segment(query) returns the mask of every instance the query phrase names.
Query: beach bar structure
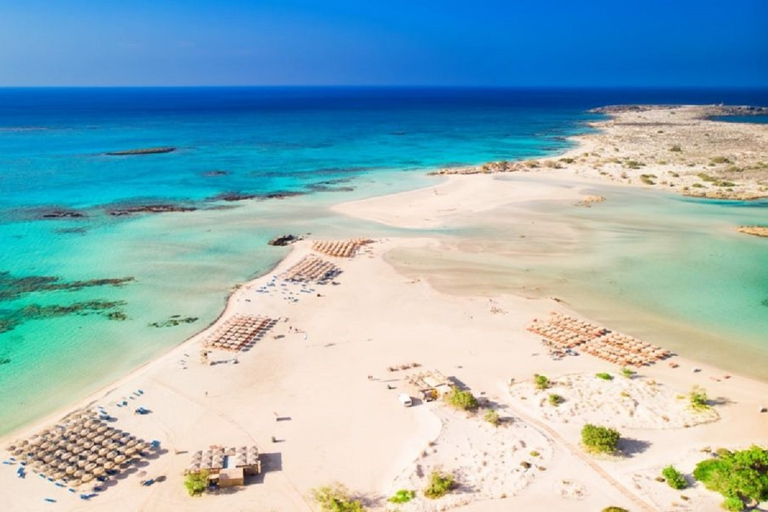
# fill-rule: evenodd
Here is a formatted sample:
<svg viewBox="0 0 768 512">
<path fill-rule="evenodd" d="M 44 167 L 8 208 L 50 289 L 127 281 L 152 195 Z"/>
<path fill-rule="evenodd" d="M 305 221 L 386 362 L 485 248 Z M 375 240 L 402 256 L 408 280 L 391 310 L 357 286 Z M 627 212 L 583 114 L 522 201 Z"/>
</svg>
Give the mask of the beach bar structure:
<svg viewBox="0 0 768 512">
<path fill-rule="evenodd" d="M 261 462 L 257 446 L 242 446 L 238 448 L 232 447 L 211 446 L 208 450 L 195 452 L 187 469 L 187 474 L 198 474 L 204 471 L 208 472 L 209 483 L 214 483 L 220 487 L 244 486 L 246 477 L 261 474 Z"/>
<path fill-rule="evenodd" d="M 278 321 L 260 316 L 236 315 L 225 321 L 222 325 L 209 335 L 204 344 L 207 348 L 236 352 L 249 349 L 269 331 Z"/>
<path fill-rule="evenodd" d="M 407 378 L 407 383 L 419 397 L 425 401 L 432 401 L 437 399 L 449 392 L 452 388 L 450 381 L 442 374 L 439 371 L 431 370 L 412 375 Z"/>
</svg>

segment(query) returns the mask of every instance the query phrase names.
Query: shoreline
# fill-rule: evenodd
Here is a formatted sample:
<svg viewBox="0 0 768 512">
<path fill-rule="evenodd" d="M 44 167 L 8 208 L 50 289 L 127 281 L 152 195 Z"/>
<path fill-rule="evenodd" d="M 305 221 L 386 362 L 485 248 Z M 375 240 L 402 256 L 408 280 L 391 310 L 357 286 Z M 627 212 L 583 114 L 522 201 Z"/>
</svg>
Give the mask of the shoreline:
<svg viewBox="0 0 768 512">
<path fill-rule="evenodd" d="M 294 326 L 294 315 L 298 316 L 297 322 L 302 322 L 315 326 L 326 326 L 337 338 L 345 340 L 344 330 L 336 326 L 326 325 L 312 315 L 323 309 L 310 309 L 309 305 L 305 306 L 299 305 L 292 309 L 291 303 L 283 303 L 277 298 L 271 302 L 266 299 L 256 308 L 256 304 L 249 304 L 257 287 L 268 282 L 271 275 L 276 276 L 299 261 L 303 257 L 311 253 L 309 241 L 293 244 L 289 253 L 278 262 L 276 266 L 266 273 L 239 285 L 227 296 L 223 310 L 216 320 L 189 338 L 107 386 L 91 394 L 85 399 L 73 405 L 68 405 L 29 426 L 14 431 L 0 438 L 0 449 L 4 448 L 8 441 L 21 435 L 39 430 L 44 426 L 55 423 L 57 418 L 63 418 L 63 411 L 73 411 L 100 402 L 111 401 L 128 387 L 133 387 L 138 382 L 159 379 L 162 374 L 169 372 L 174 360 L 188 351 L 192 354 L 186 363 L 196 376 L 203 377 L 208 375 L 208 379 L 213 379 L 213 374 L 222 375 L 220 369 L 212 368 L 204 368 L 195 362 L 195 353 L 191 349 L 202 342 L 207 336 L 227 319 L 239 312 L 257 309 L 280 320 L 279 326 L 275 333 L 270 333 L 269 338 L 259 342 L 252 351 L 241 356 L 244 361 L 232 368 L 232 372 L 245 371 L 244 366 L 258 364 L 267 365 L 271 363 L 277 364 L 273 371 L 281 370 L 283 352 L 293 353 L 290 364 L 298 368 L 307 365 L 317 371 L 323 367 L 310 366 L 318 363 L 310 361 L 302 362 L 296 356 L 307 357 L 302 350 L 313 349 L 315 336 L 324 337 L 325 333 L 320 329 L 311 330 L 299 324 Z M 476 213 L 494 209 L 511 201 L 508 196 L 499 191 L 489 196 L 484 196 L 477 194 L 478 189 L 488 189 L 488 180 L 475 180 L 471 177 L 450 176 L 441 183 L 423 188 L 365 200 L 338 204 L 332 207 L 333 211 L 397 227 L 416 228 L 436 228 L 443 225 L 446 218 L 455 215 Z M 363 292 L 368 289 L 359 283 L 350 283 L 345 280 L 345 274 L 364 276 L 369 275 L 372 267 L 377 272 L 385 273 L 384 277 L 376 277 L 380 286 L 391 286 L 392 290 L 381 288 L 381 293 L 386 293 L 393 297 L 407 289 L 413 289 L 417 295 L 439 300 L 440 304 L 436 306 L 427 304 L 419 307 L 427 308 L 428 315 L 440 315 L 440 305 L 455 312 L 468 310 L 474 313 L 467 321 L 471 321 L 475 315 L 487 314 L 486 297 L 451 297 L 438 291 L 430 284 L 422 280 L 412 281 L 396 271 L 385 259 L 386 253 L 394 247 L 413 246 L 423 243 L 433 243 L 435 239 L 421 238 L 393 238 L 384 240 L 377 240 L 368 257 L 364 254 L 349 260 L 334 262 L 339 264 L 344 273 L 339 279 L 341 286 L 322 289 L 323 294 L 318 293 L 317 297 L 307 297 L 306 302 L 312 300 L 312 304 L 329 302 L 333 303 L 334 295 L 338 302 L 331 307 L 337 308 L 346 306 L 355 307 L 357 303 L 355 292 Z M 407 448 L 403 452 L 415 455 L 412 460 L 419 460 L 418 446 L 429 441 L 434 434 L 434 423 L 429 409 L 425 407 L 418 407 L 414 409 L 417 418 L 403 416 L 405 409 L 397 409 L 397 418 L 393 420 L 395 434 L 399 435 L 382 442 L 383 447 L 402 446 L 405 439 Z M 675 356 L 675 361 L 686 370 L 690 368 L 700 368 L 700 371 L 693 374 L 679 370 L 675 372 L 664 363 L 641 369 L 644 378 L 651 377 L 661 379 L 667 384 L 683 390 L 693 382 L 705 377 L 711 378 L 713 383 L 723 372 L 712 366 L 699 363 L 693 360 Z M 470 377 L 467 383 L 473 389 L 477 388 L 489 390 L 496 389 L 490 393 L 499 401 L 507 403 L 512 412 L 522 418 L 531 417 L 531 412 L 523 409 L 520 404 L 512 404 L 507 396 L 499 388 L 500 367 L 494 366 L 495 371 L 486 377 L 477 369 L 462 371 L 462 366 L 456 366 L 456 358 L 449 354 L 427 356 L 428 352 L 422 352 L 422 356 L 434 359 L 434 364 L 442 364 L 446 367 L 455 366 L 457 373 L 468 373 Z M 529 299 L 519 296 L 506 296 L 490 298 L 491 304 L 498 300 L 498 310 L 512 311 L 516 308 L 513 324 L 517 325 L 521 318 L 532 313 L 543 314 L 547 311 L 560 311 L 579 317 L 582 316 L 552 299 Z M 644 503 L 649 510 L 654 509 L 647 504 L 655 502 L 645 494 L 627 489 L 618 491 L 605 483 L 599 475 L 586 476 L 589 481 L 589 487 L 595 490 L 589 500 L 602 499 L 608 496 L 626 504 L 635 501 L 632 497 L 641 494 L 640 503 Z M 718 388 L 728 388 L 730 393 L 740 392 L 747 397 L 744 401 L 754 406 L 756 396 L 760 397 L 767 388 L 768 381 L 758 381 L 734 373 L 729 379 L 716 381 Z M 284 376 L 290 383 L 277 382 L 271 383 L 259 379 L 253 390 L 260 389 L 269 396 L 275 395 L 278 405 L 284 400 L 295 404 L 296 409 L 310 407 L 310 405 L 300 405 L 300 398 L 293 396 L 297 388 L 287 392 L 274 391 L 273 387 L 291 386 L 297 382 L 311 382 L 311 378 L 306 376 L 297 377 L 294 373 L 290 372 Z M 723 428 L 739 418 L 740 414 L 750 408 L 742 403 L 737 405 L 725 405 L 725 421 L 719 424 L 703 427 L 704 432 L 717 442 L 727 442 Z M 562 191 L 544 185 L 527 191 L 521 200 L 535 201 L 550 198 L 560 201 L 571 201 L 580 197 L 578 191 Z M 427 207 L 427 215 L 403 205 L 402 200 L 410 195 L 417 194 L 425 195 L 433 191 L 435 196 L 444 195 L 446 205 L 439 200 Z M 358 475 L 354 479 L 358 485 L 367 481 L 368 490 L 384 488 L 386 482 L 397 476 L 393 470 L 380 468 L 367 477 Z M 360 343 L 360 340 L 354 341 L 354 336 L 348 341 L 340 342 L 345 350 L 350 350 L 356 361 L 365 361 L 363 366 L 370 365 L 371 359 L 388 353 L 388 349 L 381 348 L 371 354 L 366 354 L 365 348 L 361 353 L 358 348 L 350 348 Z M 290 487 L 295 487 L 294 480 L 304 482 L 316 480 L 317 476 L 313 474 L 315 466 L 305 470 L 291 469 L 292 475 L 288 486 L 283 482 L 278 495 L 282 500 Z M 575 369 L 577 373 L 589 372 L 608 365 L 590 356 L 584 356 L 575 361 L 567 361 L 568 369 Z M 586 152 L 591 152 L 591 148 L 579 137 L 589 137 L 588 135 L 575 137 L 577 145 L 561 154 L 544 159 L 540 161 L 553 161 Z M 389 327 L 395 330 L 390 332 L 379 326 L 374 333 L 393 337 L 393 340 L 384 343 L 381 347 L 387 347 L 388 343 L 402 350 L 408 345 L 407 340 L 394 341 L 395 334 L 407 337 L 408 330 L 400 330 L 398 326 Z M 761 418 L 752 418 L 745 421 L 751 425 L 744 428 L 749 438 L 765 440 L 762 430 Z M 552 458 L 558 457 L 570 460 L 573 465 L 579 457 L 569 448 L 564 450 L 562 442 L 554 441 Z M 233 426 L 226 429 L 231 436 L 235 432 L 240 432 L 240 438 L 244 435 L 254 441 L 252 426 L 245 427 L 239 420 L 230 420 Z M 197 398 L 188 397 L 190 403 L 185 406 L 189 409 L 202 407 L 198 389 L 200 385 L 206 386 L 205 397 L 209 395 L 208 384 L 187 382 L 188 386 L 196 388 Z M 490 316 L 486 315 L 481 317 L 496 329 L 506 325 L 500 315 L 495 314 L 492 307 Z M 515 330 L 521 345 L 529 349 L 536 344 L 536 336 L 528 335 Z M 521 503 L 532 496 L 525 489 L 529 486 L 534 487 L 543 477 L 535 476 L 520 489 Z M 299 491 L 291 495 L 290 501 L 297 510 L 309 508 Z M 371 409 L 374 405 L 377 407 L 389 400 L 389 395 L 385 392 L 381 398 L 370 398 L 375 404 L 365 406 L 367 411 L 373 415 L 380 414 Z M 590 174 L 577 172 L 572 178 L 585 183 L 591 183 L 602 178 Z M 481 366 L 482 354 L 474 354 L 469 346 L 464 348 L 464 356 L 477 365 Z M 180 439 L 194 438 L 200 434 L 194 435 L 184 431 L 178 423 L 179 419 L 174 419 L 172 427 L 165 427 L 173 431 L 184 432 Z M 365 321 L 365 314 L 356 323 L 350 320 L 349 332 L 366 332 L 366 326 L 356 324 Z M 174 491 L 171 498 L 174 504 L 181 504 L 182 508 L 194 509 L 195 504 L 180 501 L 179 493 Z M 400 203 L 404 208 L 381 210 L 381 203 L 383 199 Z M 558 375 L 558 380 L 570 372 L 562 373 L 563 368 L 552 362 L 541 363 L 549 371 L 562 370 Z M 572 427 L 564 427 L 557 430 L 559 436 L 572 440 L 574 433 Z M 495 348 L 507 347 L 509 349 L 517 347 L 500 338 L 492 342 Z M 330 381 L 328 389 L 332 389 L 343 381 L 341 376 L 335 377 L 330 374 L 326 376 Z M 458 428 L 462 431 L 467 426 L 450 416 L 441 419 L 443 424 L 461 423 Z M 163 463 L 168 467 L 180 467 L 179 458 L 168 454 L 170 461 Z M 244 374 L 237 373 L 237 378 L 231 379 L 237 383 L 256 383 L 247 379 Z M 658 434 L 658 442 L 663 446 L 671 447 L 670 442 L 664 435 Z M 315 462 L 320 461 L 327 469 L 329 462 L 324 454 L 316 455 Z M 494 510 L 482 508 L 483 500 L 473 499 L 472 509 Z M 621 484 L 624 488 L 629 488 L 625 477 L 626 465 L 618 464 L 623 470 Z M 253 361 L 254 352 L 267 356 L 267 362 Z M 281 347 L 276 346 L 278 334 L 284 337 L 279 339 L 280 345 L 283 339 L 287 339 L 291 346 Z M 171 390 L 168 383 L 164 383 L 165 388 L 176 396 L 188 396 L 176 389 Z M 561 459 L 560 466 L 553 462 L 556 466 L 553 473 L 560 475 L 565 471 Z M 332 403 L 341 404 L 347 401 L 346 397 L 330 397 Z M 138 419 L 120 418 L 121 422 L 138 425 Z M 347 461 L 342 472 L 344 477 L 352 475 Z M 410 463 L 398 474 L 407 475 L 414 463 Z M 526 370 L 521 370 L 519 361 L 511 373 L 518 374 Z M 228 389 L 225 382 L 210 383 L 222 389 Z M 129 485 L 118 485 L 114 493 L 123 496 L 121 489 Z M 249 387 L 234 393 L 232 400 L 238 400 L 238 393 L 244 393 Z M 627 185 L 642 186 L 642 184 L 631 183 L 613 183 L 617 186 Z M 303 441 L 302 448 L 308 449 L 308 442 L 317 442 L 311 439 Z M 597 466 L 611 466 L 612 462 L 599 461 Z M 255 422 L 257 427 L 269 424 L 261 419 Z M 531 360 L 522 362 L 523 369 L 532 361 L 539 361 L 526 356 Z M 177 475 L 169 473 L 168 478 L 174 482 L 178 479 Z M 461 340 L 457 340 L 453 350 L 459 350 Z M 159 408 L 157 414 L 166 414 L 170 411 Z M 402 318 L 407 318 L 411 311 L 402 311 Z M 745 389 L 734 390 L 734 382 Z M 261 410 L 259 414 L 270 416 L 269 408 L 266 412 Z M 173 403 L 166 400 L 165 404 L 173 410 Z M 177 441 L 172 441 L 174 451 L 178 449 Z M 659 457 L 658 450 L 654 449 L 651 455 Z M 629 463 L 629 467 L 637 469 L 637 463 Z M 99 508 L 109 507 L 109 502 L 104 502 Z M 457 194 L 462 198 L 461 202 L 455 203 Z M 369 441 L 371 434 L 360 435 Z M 696 499 L 705 500 L 707 495 L 703 494 Z M 294 345 L 304 343 L 301 350 Z M 260 439 L 264 439 L 266 434 L 260 432 Z M 397 461 L 406 459 L 405 455 L 401 455 Z M 304 335 L 303 343 L 299 335 L 301 331 Z M 427 337 L 426 332 L 419 331 L 423 337 Z M 268 490 L 259 490 L 259 494 L 269 492 Z M 357 390 L 353 390 L 356 395 L 364 392 Z M 539 435 L 547 436 L 546 432 L 540 431 Z M 357 419 L 361 424 L 365 424 L 364 419 Z M 189 442 L 181 442 L 184 447 L 188 446 Z M 286 331 L 287 324 L 290 320 L 290 329 Z M 222 399 L 223 408 L 228 400 Z M 456 502 L 457 507 L 467 504 Z M 175 435 L 167 435 L 171 439 L 176 439 Z M 514 498 L 510 496 L 510 503 L 514 504 Z M 105 501 L 111 493 L 107 492 L 105 496 Z M 562 510 L 570 510 L 566 504 Z M 335 345 L 336 340 L 327 342 Z M 445 434 L 443 425 L 440 432 Z M 299 436 L 299 432 L 294 432 L 294 436 Z M 403 462 L 395 462 L 396 467 Z M 379 340 L 378 335 L 371 338 Z M 419 427 L 410 432 L 415 425 Z M 309 345 L 305 344 L 310 336 Z M 148 385 L 143 385 L 144 389 L 148 389 Z M 320 300 L 327 296 L 327 301 Z M 386 411 L 386 416 L 393 413 Z M 345 445 L 338 445 L 343 450 Z M 274 377 L 281 378 L 279 373 Z M 432 344 L 440 340 L 432 340 Z M 264 487 L 268 487 L 265 479 Z M 275 499 L 271 494 L 269 499 Z M 184 377 L 180 372 L 179 378 Z M 316 304 L 313 308 L 320 308 Z M 357 375 L 353 382 L 357 382 Z M 157 393 L 164 392 L 158 389 Z M 223 371 L 230 370 L 226 367 Z M 352 287 L 352 291 L 346 290 Z M 281 472 L 289 470 L 285 468 Z M 179 486 L 177 481 L 174 485 Z M 289 449 L 287 444 L 285 450 Z M 499 496 L 488 496 L 491 498 Z"/>
</svg>

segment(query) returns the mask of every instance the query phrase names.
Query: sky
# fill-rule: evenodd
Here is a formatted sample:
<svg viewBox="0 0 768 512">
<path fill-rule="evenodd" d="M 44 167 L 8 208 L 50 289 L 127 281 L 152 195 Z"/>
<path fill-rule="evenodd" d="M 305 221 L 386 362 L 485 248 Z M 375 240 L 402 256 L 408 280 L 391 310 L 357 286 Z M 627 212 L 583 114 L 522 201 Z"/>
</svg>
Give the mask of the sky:
<svg viewBox="0 0 768 512">
<path fill-rule="evenodd" d="M 249 0 L 0 0 L 0 86 L 340 85 L 547 86 L 768 87 L 768 0 L 463 0 Z"/>
</svg>

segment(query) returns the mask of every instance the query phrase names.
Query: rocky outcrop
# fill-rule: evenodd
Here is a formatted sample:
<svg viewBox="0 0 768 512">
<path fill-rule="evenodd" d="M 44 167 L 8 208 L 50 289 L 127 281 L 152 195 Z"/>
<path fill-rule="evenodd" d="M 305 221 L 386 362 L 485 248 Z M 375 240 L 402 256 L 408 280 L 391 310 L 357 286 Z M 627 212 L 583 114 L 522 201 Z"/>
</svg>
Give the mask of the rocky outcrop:
<svg viewBox="0 0 768 512">
<path fill-rule="evenodd" d="M 159 213 L 182 212 L 189 212 L 194 211 L 198 208 L 193 207 L 167 204 L 156 204 L 154 205 L 144 205 L 113 208 L 108 211 L 109 215 L 117 217 L 126 216 L 143 213 Z"/>
<path fill-rule="evenodd" d="M 303 239 L 303 237 L 290 234 L 285 234 L 287 235 L 282 235 L 275 238 L 269 241 L 267 245 L 276 246 L 286 246 L 301 240 Z"/>
<path fill-rule="evenodd" d="M 156 154 L 169 153 L 174 151 L 177 149 L 174 147 L 153 147 L 151 148 L 143 148 L 117 151 L 107 152 L 106 155 L 111 156 L 128 156 L 141 155 Z"/>
<path fill-rule="evenodd" d="M 82 213 L 75 210 L 63 209 L 52 209 L 54 210 L 43 211 L 39 216 L 39 218 L 44 219 L 59 219 L 78 218 L 82 218 L 86 215 Z"/>
</svg>

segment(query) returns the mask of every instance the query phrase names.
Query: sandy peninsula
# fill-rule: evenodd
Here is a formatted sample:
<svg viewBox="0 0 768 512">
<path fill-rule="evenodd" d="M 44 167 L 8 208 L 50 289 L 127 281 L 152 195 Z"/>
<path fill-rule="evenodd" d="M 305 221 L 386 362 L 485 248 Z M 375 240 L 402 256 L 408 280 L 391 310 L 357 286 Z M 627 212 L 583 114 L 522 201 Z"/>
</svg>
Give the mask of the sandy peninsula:
<svg viewBox="0 0 768 512">
<path fill-rule="evenodd" d="M 422 236 L 374 239 L 352 251 L 333 251 L 311 239 L 295 242 L 289 255 L 273 271 L 234 290 L 218 322 L 164 356 L 77 405 L 0 441 L 0 487 L 6 511 L 218 510 L 319 511 L 311 496 L 312 489 L 340 481 L 371 510 L 492 512 L 506 510 L 584 511 L 616 506 L 632 511 L 717 510 L 722 498 L 696 485 L 680 493 L 657 481 L 662 467 L 673 464 L 686 475 L 717 447 L 737 448 L 768 444 L 768 385 L 644 345 L 630 336 L 610 338 L 611 326 L 598 326 L 553 299 L 440 293 L 428 280 L 403 276 L 386 257 L 398 248 L 439 247 L 439 240 Z M 602 133 L 585 135 L 568 155 L 521 166 L 553 174 L 552 179 L 528 183 L 498 179 L 494 172 L 451 176 L 435 187 L 339 205 L 336 212 L 399 228 L 438 228 L 470 214 L 542 200 L 599 208 L 602 199 L 589 194 L 594 179 L 612 179 L 619 185 L 662 187 L 692 194 L 699 167 L 720 180 L 738 174 L 739 185 L 721 187 L 705 181 L 704 193 L 732 188 L 740 197 L 768 195 L 763 170 L 756 168 L 767 134 L 730 123 L 727 129 L 747 130 L 756 146 L 712 147 L 690 167 L 669 146 L 692 147 L 687 130 L 725 137 L 692 106 L 678 109 L 627 110 L 601 125 Z M 159 447 L 101 484 L 102 491 L 83 501 L 92 484 L 72 490 L 28 471 L 25 479 L 18 478 L 19 463 L 7 450 L 60 423 L 67 414 L 102 408 L 111 426 L 142 439 L 159 441 Z M 263 471 L 244 486 L 196 498 L 189 497 L 182 483 L 194 452 L 214 446 L 258 446 Z M 455 410 L 442 401 L 422 402 L 407 381 L 423 371 L 437 371 L 480 399 L 482 409 L 474 414 Z M 257 317 L 274 320 L 264 335 L 244 351 L 234 352 L 209 347 L 236 318 Z M 583 452 L 579 431 L 586 422 L 621 430 L 620 456 L 595 456 Z M 459 485 L 452 493 L 433 501 L 422 493 L 433 470 L 452 474 Z M 592 327 L 572 350 L 555 335 L 558 318 Z M 711 408 L 697 412 L 688 407 L 688 395 L 696 385 L 707 390 Z M 622 374 L 630 354 L 647 354 L 653 364 L 634 367 L 632 376 Z M 413 500 L 397 507 L 386 500 L 400 489 L 417 491 Z M 737 172 L 710 162 L 716 154 L 745 169 Z M 533 385 L 534 374 L 548 376 L 550 387 L 543 391 Z M 576 177 L 577 186 L 558 187 L 557 176 Z M 484 419 L 492 408 L 502 421 L 496 427 Z M 669 117 L 687 120 L 681 126 L 659 125 Z M 404 408 L 398 395 L 412 395 L 414 405 Z M 627 167 L 626 158 L 644 162 L 640 170 Z M 642 174 L 655 174 L 654 185 L 643 185 Z M 551 339 L 538 327 L 553 321 Z M 472 274 L 456 273 L 451 279 L 472 281 Z M 557 394 L 563 402 L 552 406 L 549 395 Z"/>
</svg>

